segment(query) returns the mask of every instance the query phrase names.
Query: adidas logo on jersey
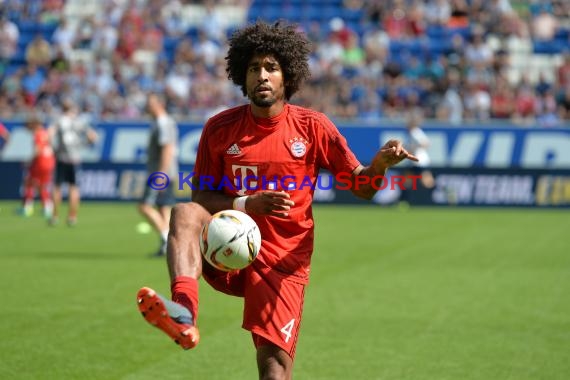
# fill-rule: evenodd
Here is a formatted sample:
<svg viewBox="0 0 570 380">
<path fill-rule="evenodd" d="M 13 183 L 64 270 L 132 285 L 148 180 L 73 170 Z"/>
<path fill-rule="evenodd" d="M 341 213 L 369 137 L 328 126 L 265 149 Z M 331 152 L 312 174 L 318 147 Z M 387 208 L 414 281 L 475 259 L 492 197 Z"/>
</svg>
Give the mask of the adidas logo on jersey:
<svg viewBox="0 0 570 380">
<path fill-rule="evenodd" d="M 233 155 L 237 155 L 241 154 L 241 150 L 240 149 L 236 143 L 234 143 L 228 150 L 227 148 L 226 154 Z"/>
</svg>

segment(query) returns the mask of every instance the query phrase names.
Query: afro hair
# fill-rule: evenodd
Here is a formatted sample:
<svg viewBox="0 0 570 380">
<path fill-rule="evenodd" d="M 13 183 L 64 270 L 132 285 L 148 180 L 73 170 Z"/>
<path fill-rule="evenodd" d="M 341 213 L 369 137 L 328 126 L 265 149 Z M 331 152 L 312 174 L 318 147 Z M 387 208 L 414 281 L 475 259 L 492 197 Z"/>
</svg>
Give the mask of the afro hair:
<svg viewBox="0 0 570 380">
<path fill-rule="evenodd" d="M 302 83 L 310 77 L 310 71 L 308 63 L 309 54 L 311 50 L 310 43 L 303 33 L 297 31 L 296 26 L 278 21 L 272 25 L 261 21 L 257 22 L 235 32 L 229 40 L 229 49 L 226 58 L 227 64 L 226 71 L 230 80 L 242 89 L 243 96 L 247 95 L 246 82 L 247 67 L 252 57 L 257 54 L 269 54 L 274 56 L 280 64 L 284 77 L 285 99 L 289 100 L 299 89 Z"/>
</svg>

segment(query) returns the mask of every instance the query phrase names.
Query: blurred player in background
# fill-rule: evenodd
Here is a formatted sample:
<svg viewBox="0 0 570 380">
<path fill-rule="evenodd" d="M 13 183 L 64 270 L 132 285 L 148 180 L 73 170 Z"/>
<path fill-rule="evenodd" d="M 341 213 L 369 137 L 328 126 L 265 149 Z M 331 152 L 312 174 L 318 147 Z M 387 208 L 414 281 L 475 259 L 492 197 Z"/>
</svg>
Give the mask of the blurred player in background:
<svg viewBox="0 0 570 380">
<path fill-rule="evenodd" d="M 177 177 L 178 168 L 177 153 L 178 131 L 177 123 L 167 112 L 163 101 L 156 94 L 150 94 L 147 101 L 147 109 L 153 120 L 151 124 L 149 142 L 147 152 L 147 168 L 148 176 L 160 173 L 166 174 L 171 182 L 164 190 L 155 190 L 149 186 L 145 186 L 145 191 L 139 206 L 139 210 L 153 227 L 160 234 L 161 242 L 159 249 L 155 255 L 162 256 L 166 255 L 166 250 L 171 210 L 176 201 L 174 193 L 175 181 Z"/>
<path fill-rule="evenodd" d="M 46 218 L 51 218 L 53 209 L 53 205 L 50 193 L 55 165 L 55 156 L 50 141 L 48 133 L 40 119 L 36 117 L 32 117 L 27 122 L 26 126 L 33 136 L 33 156 L 29 165 L 27 174 L 24 180 L 24 196 L 22 214 L 29 217 L 33 214 L 34 198 L 37 190 L 43 207 L 43 213 Z"/>
<path fill-rule="evenodd" d="M 6 127 L 0 122 L 0 158 L 2 157 L 2 153 L 5 146 L 9 140 L 10 136 L 10 133 Z"/>
<path fill-rule="evenodd" d="M 224 179 L 231 183 L 248 175 L 268 178 L 292 176 L 300 181 L 309 177 L 315 183 L 319 168 L 329 169 L 333 174 L 346 173 L 371 178 L 377 175 L 384 175 L 389 167 L 407 158 L 414 159 L 397 140 L 388 141 L 375 155 L 370 166 L 363 167 L 348 147 L 335 125 L 322 113 L 288 104 L 288 100 L 297 92 L 302 82 L 310 76 L 308 61 L 310 46 L 305 36 L 292 25 L 280 24 L 271 25 L 259 22 L 236 32 L 229 41 L 229 50 L 226 58 L 228 76 L 249 99 L 250 103 L 224 111 L 210 118 L 204 128 L 198 150 L 194 178 L 193 202 L 177 204 L 173 209 L 168 242 L 167 259 L 171 280 L 172 302 L 149 288 L 141 288 L 137 295 L 138 307 L 147 321 L 159 328 L 186 349 L 195 347 L 200 339 L 196 324 L 198 313 L 198 279 L 202 275 L 213 288 L 227 294 L 244 298 L 243 328 L 250 331 L 257 351 L 257 362 L 260 379 L 291 379 L 292 370 L 313 246 L 312 189 L 308 185 L 295 190 L 273 187 L 269 190 L 247 187 L 218 186 Z M 199 245 L 200 230 L 214 212 L 231 208 L 248 213 L 258 224 L 263 241 L 261 251 L 256 260 L 245 269 L 231 272 L 220 272 L 202 260 Z M 371 200 L 377 189 L 369 183 L 352 189 L 356 196 Z M 343 344 L 345 336 L 339 332 L 339 344 Z M 206 182 L 213 183 L 213 189 L 209 188 Z"/>
<path fill-rule="evenodd" d="M 412 174 L 417 175 L 421 175 L 421 184 L 428 189 L 434 188 L 434 179 L 433 175 L 429 169 L 431 163 L 428 150 L 430 143 L 429 139 L 421 127 L 423 120 L 423 115 L 421 110 L 417 109 L 415 110 L 411 110 L 407 120 L 407 136 L 406 147 L 408 151 L 418 158 L 417 162 L 412 161 Z M 409 188 L 409 186 L 404 187 Z"/>
<path fill-rule="evenodd" d="M 50 224 L 54 225 L 58 223 L 58 218 L 62 200 L 62 196 L 61 185 L 67 183 L 69 186 L 69 206 L 67 222 L 68 226 L 74 226 L 77 222 L 77 217 L 80 204 L 80 191 L 78 183 L 78 175 L 81 163 L 81 150 L 87 144 L 94 144 L 97 139 L 97 134 L 89 125 L 86 119 L 79 114 L 75 104 L 69 99 L 65 99 L 62 104 L 63 113 L 56 120 L 48 129 L 50 135 L 53 139 L 56 161 L 56 166 L 55 185 L 53 191 L 53 214 L 50 220 Z"/>
</svg>

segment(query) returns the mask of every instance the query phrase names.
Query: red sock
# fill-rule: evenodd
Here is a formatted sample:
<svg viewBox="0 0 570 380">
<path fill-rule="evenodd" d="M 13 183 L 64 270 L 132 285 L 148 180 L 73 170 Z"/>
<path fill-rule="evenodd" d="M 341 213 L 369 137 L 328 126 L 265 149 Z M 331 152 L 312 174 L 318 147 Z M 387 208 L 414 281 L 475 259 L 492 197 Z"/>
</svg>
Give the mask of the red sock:
<svg viewBox="0 0 570 380">
<path fill-rule="evenodd" d="M 41 201 L 44 206 L 51 201 L 51 199 L 49 189 L 47 185 L 42 185 L 41 188 L 40 193 L 40 197 Z"/>
<path fill-rule="evenodd" d="M 198 280 L 191 277 L 185 276 L 177 276 L 171 284 L 172 300 L 184 306 L 190 310 L 194 318 L 195 325 L 198 315 Z"/>
<path fill-rule="evenodd" d="M 34 186 L 30 184 L 26 184 L 24 190 L 24 204 L 26 204 L 32 202 L 34 198 Z"/>
</svg>

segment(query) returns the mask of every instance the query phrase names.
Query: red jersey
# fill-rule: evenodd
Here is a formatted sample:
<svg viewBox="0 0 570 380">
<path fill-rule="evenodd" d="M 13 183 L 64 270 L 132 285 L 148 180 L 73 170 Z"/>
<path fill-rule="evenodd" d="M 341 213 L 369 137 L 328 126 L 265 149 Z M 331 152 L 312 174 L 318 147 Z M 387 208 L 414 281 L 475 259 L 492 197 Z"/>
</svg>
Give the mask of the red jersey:
<svg viewBox="0 0 570 380">
<path fill-rule="evenodd" d="M 244 105 L 224 111 L 208 120 L 201 136 L 194 174 L 201 182 L 201 187 L 205 190 L 212 188 L 233 196 L 249 195 L 261 190 L 284 190 L 289 192 L 295 204 L 291 209 L 287 218 L 269 216 L 251 215 L 259 226 L 262 238 L 262 247 L 257 259 L 281 273 L 294 276 L 304 284 L 308 279 L 314 236 L 314 223 L 311 204 L 319 170 L 323 168 L 334 174 L 342 172 L 352 173 L 360 164 L 335 125 L 322 113 L 296 106 L 286 104 L 282 113 L 275 117 L 267 119 L 254 118 L 249 105 Z"/>
<path fill-rule="evenodd" d="M 54 153 L 49 140 L 49 135 L 45 129 L 38 129 L 33 133 L 34 151 L 34 157 L 31 164 L 47 168 L 55 166 L 55 158 Z"/>
</svg>

